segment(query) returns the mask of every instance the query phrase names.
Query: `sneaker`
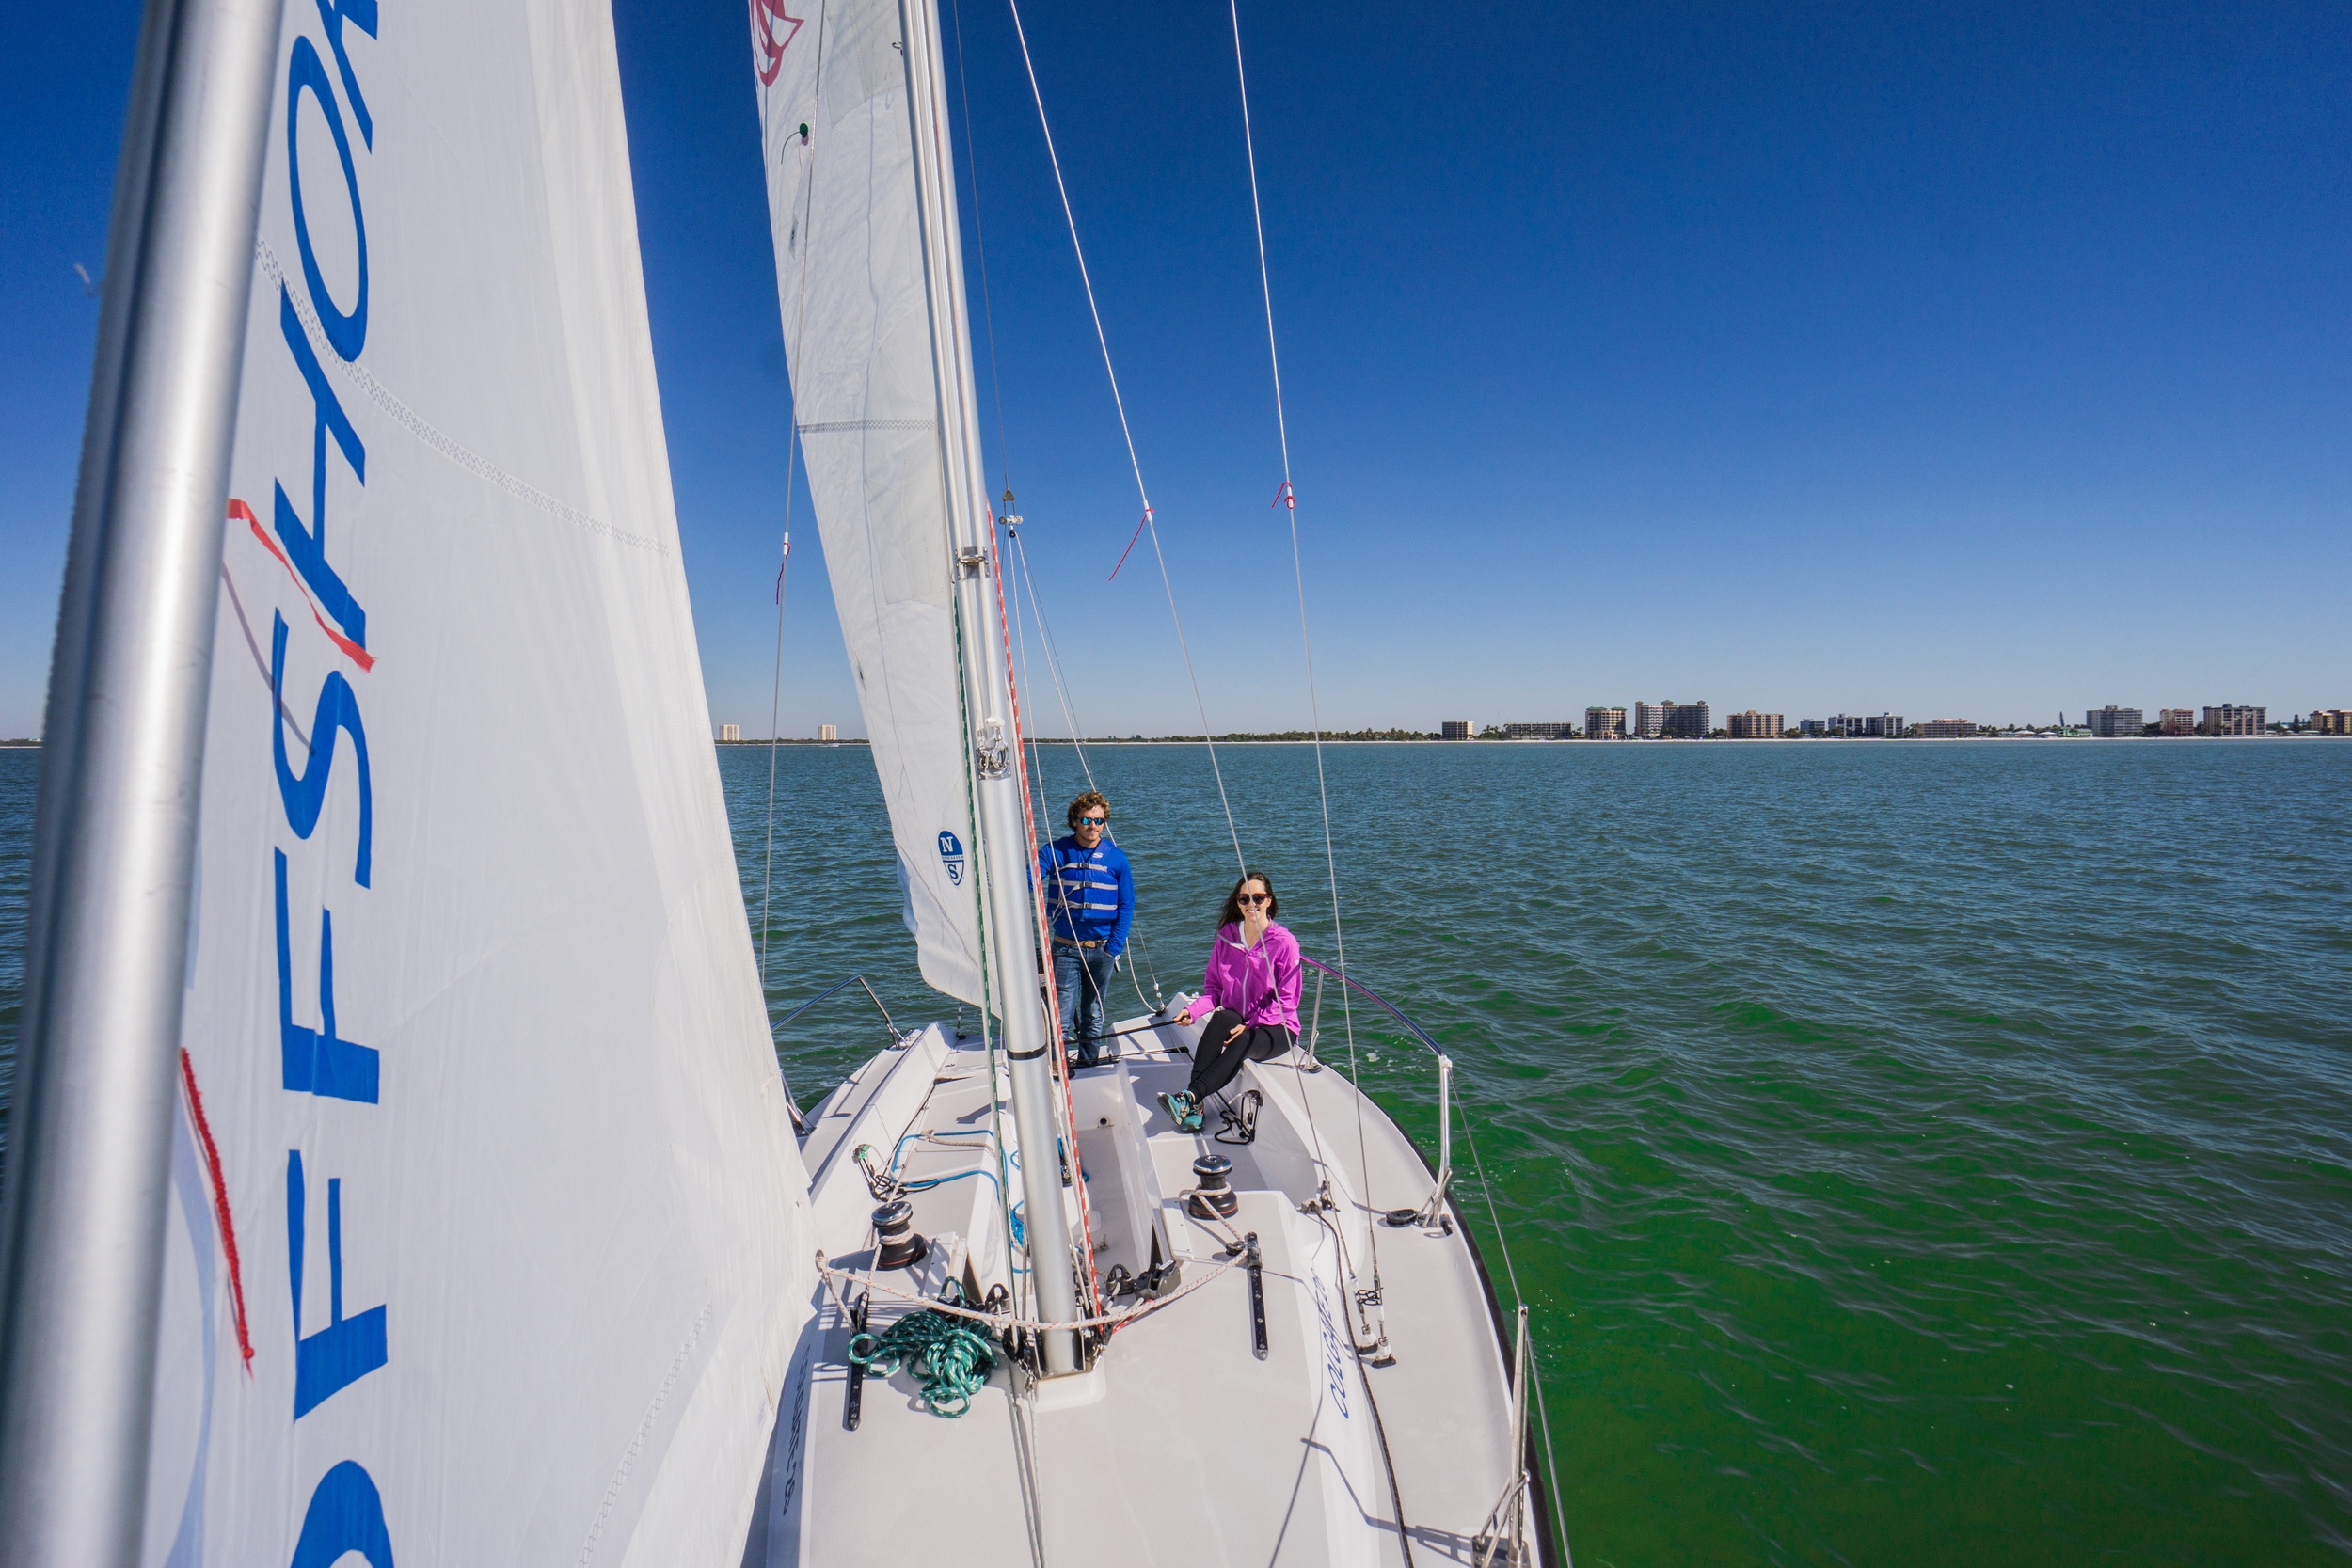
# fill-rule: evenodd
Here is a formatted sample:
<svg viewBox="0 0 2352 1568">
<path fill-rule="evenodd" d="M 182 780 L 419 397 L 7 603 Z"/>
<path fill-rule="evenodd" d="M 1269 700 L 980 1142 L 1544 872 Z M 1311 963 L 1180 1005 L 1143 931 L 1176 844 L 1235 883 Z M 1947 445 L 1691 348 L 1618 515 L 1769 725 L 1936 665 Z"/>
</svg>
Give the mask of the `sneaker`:
<svg viewBox="0 0 2352 1568">
<path fill-rule="evenodd" d="M 1203 1127 L 1203 1116 L 1190 1092 L 1161 1092 L 1156 1098 L 1180 1132 L 1198 1133 Z"/>
</svg>

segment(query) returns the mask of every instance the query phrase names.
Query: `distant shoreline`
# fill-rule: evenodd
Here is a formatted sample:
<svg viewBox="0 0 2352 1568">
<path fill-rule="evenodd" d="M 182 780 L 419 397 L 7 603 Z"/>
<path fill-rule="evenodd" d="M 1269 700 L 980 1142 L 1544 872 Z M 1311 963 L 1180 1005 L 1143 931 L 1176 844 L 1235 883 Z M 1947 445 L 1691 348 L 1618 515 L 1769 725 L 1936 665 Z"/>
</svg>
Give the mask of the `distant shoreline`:
<svg viewBox="0 0 2352 1568">
<path fill-rule="evenodd" d="M 1604 742 L 1581 737 L 1506 739 L 1483 737 L 1454 741 L 1395 737 L 1325 736 L 1319 743 L 1327 746 L 1433 746 L 1438 747 L 1687 746 L 1694 743 L 1725 746 L 1779 745 L 1784 746 L 1925 744 L 1932 745 L 2037 742 L 2157 743 L 2259 741 L 2327 741 L 2352 738 L 2312 732 L 2235 736 L 2103 736 L 2026 733 L 1965 736 L 1916 736 L 1621 737 Z M 1201 736 L 1152 737 L 1097 737 L 1076 742 L 1067 737 L 1028 737 L 1028 745 L 1104 747 L 1185 745 L 1202 744 Z M 1232 746 L 1314 746 L 1317 740 L 1279 736 L 1229 735 L 1214 736 L 1215 744 Z M 832 742 L 786 737 L 772 743 L 784 747 L 868 747 L 868 739 L 845 737 Z M 718 747 L 765 748 L 770 740 L 714 741 Z"/>
</svg>

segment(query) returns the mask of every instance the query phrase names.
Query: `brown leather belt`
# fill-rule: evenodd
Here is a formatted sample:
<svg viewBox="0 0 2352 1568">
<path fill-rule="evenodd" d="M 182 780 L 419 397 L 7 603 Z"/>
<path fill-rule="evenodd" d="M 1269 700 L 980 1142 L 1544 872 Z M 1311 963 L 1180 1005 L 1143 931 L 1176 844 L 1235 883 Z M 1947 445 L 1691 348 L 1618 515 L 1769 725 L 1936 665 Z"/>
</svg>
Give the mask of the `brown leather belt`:
<svg viewBox="0 0 2352 1568">
<path fill-rule="evenodd" d="M 1057 935 L 1052 938 L 1053 943 L 1087 949 L 1099 949 L 1106 946 L 1106 940 L 1084 941 L 1063 938 Z"/>
</svg>

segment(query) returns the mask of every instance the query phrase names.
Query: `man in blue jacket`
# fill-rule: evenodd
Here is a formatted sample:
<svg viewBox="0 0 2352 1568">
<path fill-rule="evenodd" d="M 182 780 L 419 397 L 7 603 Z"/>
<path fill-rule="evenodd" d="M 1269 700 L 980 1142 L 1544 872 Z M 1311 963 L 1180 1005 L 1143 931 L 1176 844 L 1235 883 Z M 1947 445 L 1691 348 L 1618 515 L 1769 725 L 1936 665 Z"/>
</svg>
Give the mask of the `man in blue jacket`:
<svg viewBox="0 0 2352 1568">
<path fill-rule="evenodd" d="M 1109 810 L 1104 796 L 1090 790 L 1073 800 L 1066 815 L 1072 832 L 1040 850 L 1038 867 L 1053 945 L 1053 967 L 1061 1029 L 1072 1069 L 1090 1068 L 1118 1057 L 1115 1042 L 1104 1041 L 1104 1002 L 1110 978 L 1126 945 L 1135 908 L 1132 872 L 1126 856 L 1106 835 Z"/>
</svg>

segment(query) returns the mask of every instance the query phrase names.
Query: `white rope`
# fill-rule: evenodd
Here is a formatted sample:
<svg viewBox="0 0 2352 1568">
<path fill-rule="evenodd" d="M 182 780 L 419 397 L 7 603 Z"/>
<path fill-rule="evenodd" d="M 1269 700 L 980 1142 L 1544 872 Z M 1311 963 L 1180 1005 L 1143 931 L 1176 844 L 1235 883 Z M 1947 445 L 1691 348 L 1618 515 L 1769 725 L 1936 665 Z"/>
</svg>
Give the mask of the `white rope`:
<svg viewBox="0 0 2352 1568">
<path fill-rule="evenodd" d="M 1343 930 L 1324 756 L 1321 748 L 1319 703 L 1304 591 L 1303 560 L 1296 525 L 1296 511 L 1265 243 L 1237 0 L 1229 0 L 1266 330 L 1282 469 L 1282 487 L 1278 497 L 1287 514 L 1311 709 L 1311 721 L 1334 934 L 1335 958 L 1342 981 L 1343 1034 L 1349 1051 L 1349 1076 L 1360 1085 L 1352 1024 L 1352 1006 L 1347 985 Z M 1367 1135 L 1363 1118 L 1363 1097 L 1359 1089 L 1357 1105 L 1359 1162 L 1367 1196 L 1370 1188 Z M 1376 1227 L 1366 1225 L 1375 1291 L 1380 1285 Z"/>
<path fill-rule="evenodd" d="M 834 1268 L 818 1249 L 815 1265 L 825 1279 L 862 1281 L 867 1289 L 936 1312 L 988 1324 L 998 1329 L 1017 1329 L 1034 1333 L 1073 1332 L 1095 1328 L 1118 1328 L 1184 1299 L 1245 1260 L 1246 1253 L 1230 1258 L 1212 1270 L 1167 1296 L 1144 1302 L 1114 1313 L 1060 1322 L 1044 1322 L 965 1307 L 892 1287 L 857 1271 Z"/>
<path fill-rule="evenodd" d="M 789 529 L 797 438 L 788 436 L 787 499 L 782 561 L 778 577 L 775 656 L 771 702 L 771 743 L 760 927 L 760 975 L 764 993 L 771 976 L 769 961 L 771 893 L 772 881 L 773 828 L 780 709 L 781 660 L 785 622 L 784 594 L 789 554 Z"/>
<path fill-rule="evenodd" d="M 777 582 L 777 627 L 771 703 L 770 766 L 763 855 L 763 877 L 760 932 L 760 974 L 764 998 L 770 980 L 771 896 L 772 884 L 773 830 L 780 716 L 781 666 L 785 615 L 784 596 L 788 568 L 790 530 L 799 435 L 797 388 L 791 389 L 791 428 L 787 433 L 787 471 L 781 562 Z M 811 235 L 817 148 L 804 142 L 809 147 L 800 233 L 806 239 Z M 793 343 L 798 344 L 804 337 L 808 267 L 804 259 L 797 294 Z M 828 8 L 820 5 L 818 20 L 818 31 L 815 40 L 818 57 L 817 94 L 821 106 L 823 54 Z M 766 100 L 762 101 L 764 145 L 768 130 L 765 120 Z M 794 1101 L 787 1082 L 787 1101 Z"/>
<path fill-rule="evenodd" d="M 1035 787 L 1035 808 L 1040 817 L 1051 819 L 1046 803 L 1047 794 L 1036 725 L 1026 725 L 1025 732 L 1029 750 L 1029 766 L 1025 776 L 1025 790 L 1031 782 Z M 1017 586 L 1010 603 L 1020 677 L 1025 683 L 1031 667 L 1026 637 L 1027 624 L 1023 614 L 1021 594 Z M 1008 526 L 1007 532 L 1011 535 L 1016 550 L 1020 547 L 1017 529 Z"/>
<path fill-rule="evenodd" d="M 1058 653 L 1038 595 L 1025 556 L 1025 547 L 1016 529 L 1010 529 L 1023 585 L 1028 596 L 1032 615 L 1039 627 L 1050 679 L 1064 715 L 1073 748 L 1089 790 L 1100 790 L 1091 770 L 1068 689 Z"/>
<path fill-rule="evenodd" d="M 1195 700 L 1202 736 L 1216 784 L 1239 869 L 1246 874 L 1248 869 L 1195 668 L 1189 650 L 1132 434 L 1068 193 L 1018 6 L 1018 0 L 1008 1 L 1085 292 L 1143 512 L 1142 527 L 1149 532 L 1181 652 Z"/>
<path fill-rule="evenodd" d="M 1009 527 L 1021 578 L 1021 586 L 1028 595 L 1031 616 L 1038 625 L 1051 681 L 1062 709 L 1072 743 L 1089 789 L 1100 793 L 1068 692 L 1065 673 L 1026 560 L 1025 547 L 1017 528 Z M 1142 992 L 1136 963 L 1124 966 L 1140 1005 L 1149 1012 L 1156 1009 L 1157 1004 Z M 1037 738 L 1031 732 L 1032 774 L 1038 777 L 1041 816 L 1045 814 L 1041 765 L 1038 762 Z M 1148 951 L 1137 921 L 1130 925 L 1129 943 L 1148 964 Z M 1025 668 L 1027 663 L 1025 630 L 1022 657 Z M 1153 965 L 1154 991 L 1162 990 Z M 1116 845 L 1116 838 L 1106 827 L 1104 835 Z"/>
<path fill-rule="evenodd" d="M 1008 501 L 1011 495 L 1009 443 L 1006 433 L 1000 375 L 993 323 L 993 295 L 990 288 L 980 187 L 978 144 L 972 134 L 968 87 L 959 8 L 950 0 L 949 9 L 955 32 L 960 100 L 964 124 L 963 140 L 973 190 L 973 218 L 982 286 L 984 325 L 992 383 L 992 396 L 998 427 L 1000 471 Z"/>
</svg>

